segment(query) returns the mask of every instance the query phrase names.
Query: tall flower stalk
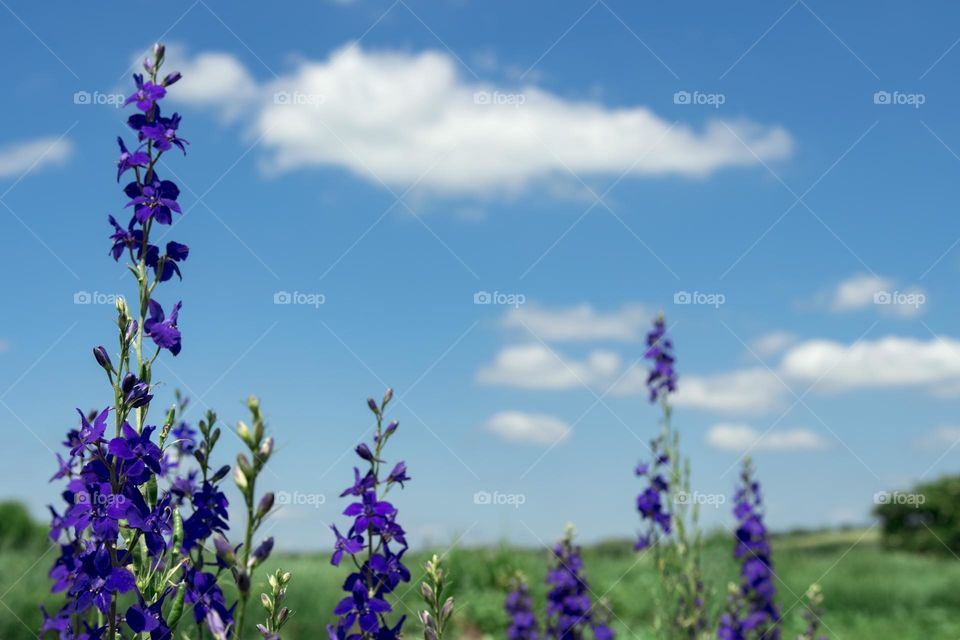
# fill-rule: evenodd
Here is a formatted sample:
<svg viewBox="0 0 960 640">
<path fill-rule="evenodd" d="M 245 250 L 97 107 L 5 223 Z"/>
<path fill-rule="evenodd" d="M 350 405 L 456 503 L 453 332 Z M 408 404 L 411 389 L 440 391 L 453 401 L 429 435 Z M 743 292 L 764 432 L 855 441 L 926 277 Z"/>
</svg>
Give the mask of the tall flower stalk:
<svg viewBox="0 0 960 640">
<path fill-rule="evenodd" d="M 735 496 L 734 514 L 738 522 L 734 555 L 741 563 L 740 584 L 730 586 L 727 610 L 721 617 L 718 635 L 718 640 L 780 640 L 781 615 L 779 606 L 775 602 L 776 593 L 771 550 L 767 529 L 763 521 L 764 512 L 760 486 L 754 477 L 754 466 L 748 457 L 743 463 L 740 480 Z"/>
<path fill-rule="evenodd" d="M 661 593 L 654 624 L 660 637 L 693 640 L 707 635 L 707 622 L 704 610 L 705 592 L 701 563 L 702 541 L 698 526 L 699 508 L 690 491 L 690 461 L 680 452 L 679 433 L 672 427 L 672 407 L 669 396 L 677 390 L 677 375 L 672 341 L 667 333 L 665 318 L 662 314 L 655 319 L 652 330 L 647 334 L 645 358 L 651 362 L 647 383 L 650 401 L 658 403 L 661 409 L 660 434 L 650 442 L 651 460 L 637 466 L 635 474 L 645 480 L 647 487 L 637 496 L 637 509 L 646 528 L 638 535 L 636 550 L 651 549 L 660 577 Z"/>
<path fill-rule="evenodd" d="M 533 601 L 526 578 L 522 573 L 518 572 L 509 580 L 509 590 L 505 599 L 504 608 L 509 618 L 509 625 L 507 631 L 507 640 L 539 640 L 537 620 L 533 610 Z"/>
<path fill-rule="evenodd" d="M 405 463 L 400 460 L 388 474 L 384 473 L 386 461 L 382 457 L 385 447 L 398 428 L 396 420 L 384 425 L 385 411 L 394 394 L 389 388 L 379 405 L 372 397 L 366 402 L 376 418 L 376 429 L 371 445 L 360 443 L 354 451 L 367 468 L 364 474 L 354 467 L 354 483 L 343 491 L 340 497 L 351 496 L 356 499 L 342 513 L 354 519 L 345 536 L 334 525 L 335 549 L 330 562 L 337 567 L 346 555 L 352 563 L 354 570 L 347 578 L 343 588 L 348 594 L 333 610 L 339 621 L 327 627 L 330 640 L 394 640 L 400 638 L 406 615 L 391 625 L 386 617 L 393 609 L 387 598 L 401 583 L 410 582 L 411 574 L 402 561 L 408 546 L 403 529 L 397 521 L 397 509 L 384 499 L 393 487 L 410 480 Z"/>
<path fill-rule="evenodd" d="M 448 585 L 445 573 L 441 566 L 441 559 L 436 554 L 426 563 L 425 568 L 427 580 L 421 583 L 421 596 L 428 608 L 419 612 L 419 617 L 424 629 L 424 640 L 442 640 L 450 637 L 447 633 L 454 609 L 454 600 L 452 596 L 445 597 Z"/>
<path fill-rule="evenodd" d="M 585 576 L 580 547 L 574 543 L 575 532 L 572 525 L 568 525 L 564 536 L 552 550 L 553 565 L 548 572 L 546 580 L 549 587 L 547 598 L 547 617 L 545 638 L 556 640 L 582 640 L 589 637 L 587 633 L 588 629 L 595 640 L 608 640 L 614 638 L 614 633 L 607 624 L 604 609 L 591 600 L 589 586 Z"/>
<path fill-rule="evenodd" d="M 178 185 L 159 176 L 157 165 L 174 147 L 185 154 L 187 142 L 179 136 L 180 115 L 163 116 L 160 103 L 181 74 L 160 75 L 166 49 L 158 43 L 134 80 L 136 89 L 125 102 L 138 110 L 126 122 L 137 137 L 133 146 L 120 139 L 116 179 L 133 178 L 123 187 L 131 217 L 124 227 L 111 215 L 110 255 L 118 262 L 124 256 L 137 285 L 136 304 L 131 308 L 122 297 L 116 302 L 118 347 L 115 353 L 100 345 L 93 350 L 94 359 L 105 375 L 113 400 L 108 407 L 85 414 L 79 410 L 80 425 L 67 433 L 65 456 L 58 455 L 58 469 L 52 479 L 66 481 L 61 511 L 51 506 L 51 537 L 61 551 L 50 572 L 54 593 L 63 593 L 66 603 L 52 615 L 45 610 L 40 638 L 56 637 L 67 640 L 168 639 L 175 637 L 236 639 L 232 605 L 228 605 L 217 581 L 225 567 L 208 554 L 210 537 L 228 530 L 228 500 L 219 487 L 231 468 L 212 466 L 213 452 L 221 433 L 214 413 L 209 411 L 196 430 L 182 419 L 187 401 L 179 395 L 159 426 L 147 423 L 154 396 L 153 365 L 164 352 L 177 357 L 183 345 L 178 324 L 181 302 L 165 307 L 157 300 L 158 286 L 182 275 L 181 267 L 191 252 L 186 245 L 169 240 L 162 249 L 152 237 L 180 213 Z M 197 627 L 192 630 L 187 620 L 192 617 Z"/>
</svg>

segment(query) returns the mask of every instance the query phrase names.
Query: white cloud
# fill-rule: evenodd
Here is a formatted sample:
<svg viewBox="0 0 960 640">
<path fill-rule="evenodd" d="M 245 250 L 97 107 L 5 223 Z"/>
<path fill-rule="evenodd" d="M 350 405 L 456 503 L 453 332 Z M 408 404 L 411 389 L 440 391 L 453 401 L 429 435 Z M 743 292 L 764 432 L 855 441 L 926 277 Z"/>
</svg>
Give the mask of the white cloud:
<svg viewBox="0 0 960 640">
<path fill-rule="evenodd" d="M 262 91 L 244 65 L 231 54 L 215 52 L 201 53 L 191 57 L 185 54 L 184 47 L 172 44 L 168 49 L 164 69 L 181 71 L 183 78 L 169 90 L 169 99 L 196 106 L 216 108 L 232 119 L 248 109 L 256 109 L 261 97 Z"/>
<path fill-rule="evenodd" d="M 947 337 L 925 341 L 912 338 L 888 336 L 874 341 L 862 340 L 850 345 L 828 340 L 808 340 L 790 349 L 783 358 L 781 369 L 785 375 L 798 379 L 817 383 L 818 388 L 837 390 L 873 387 L 889 387 L 958 382 L 960 378 L 960 341 Z"/>
<path fill-rule="evenodd" d="M 749 450 L 758 451 L 811 451 L 825 448 L 826 442 L 816 433 L 808 429 L 799 428 L 793 429 L 772 430 L 766 433 L 761 432 L 746 424 L 734 423 L 722 423 L 711 426 L 706 437 L 708 444 L 718 449 L 731 451 L 744 452 Z"/>
<path fill-rule="evenodd" d="M 547 309 L 530 303 L 508 311 L 501 323 L 506 327 L 527 330 L 544 340 L 561 341 L 583 341 L 600 340 L 637 341 L 642 338 L 645 326 L 650 320 L 652 314 L 640 305 L 634 304 L 625 305 L 619 310 L 606 313 L 595 310 L 591 305 L 585 303 L 571 307 L 558 309 Z"/>
<path fill-rule="evenodd" d="M 925 448 L 943 450 L 960 445 L 960 426 L 950 425 L 944 425 L 920 437 L 916 442 L 920 447 Z"/>
<path fill-rule="evenodd" d="M 0 147 L 0 178 L 18 176 L 31 169 L 36 170 L 45 166 L 62 164 L 73 154 L 73 145 L 67 138 L 46 137 L 27 141 L 10 144 Z"/>
<path fill-rule="evenodd" d="M 784 331 L 775 331 L 758 337 L 750 342 L 750 350 L 762 358 L 774 356 L 779 354 L 797 342 L 799 338 L 796 334 Z"/>
<path fill-rule="evenodd" d="M 614 352 L 603 350 L 592 350 L 583 360 L 567 359 L 540 344 L 529 344 L 504 348 L 497 355 L 493 363 L 480 369 L 477 375 L 478 381 L 485 384 L 510 386 L 519 388 L 556 390 L 576 388 L 585 385 L 591 386 L 606 381 L 612 382 L 622 368 L 622 359 Z"/>
<path fill-rule="evenodd" d="M 373 52 L 351 45 L 336 50 L 325 60 L 304 60 L 291 72 L 257 87 L 259 98 L 249 104 L 252 133 L 269 152 L 269 168 L 283 172 L 310 166 L 338 166 L 375 181 L 403 188 L 418 182 L 422 188 L 450 194 L 475 194 L 522 189 L 532 182 L 571 171 L 581 175 L 677 175 L 701 178 L 726 167 L 754 165 L 788 156 L 793 143 L 785 129 L 744 121 L 734 122 L 708 121 L 701 130 L 661 118 L 644 106 L 609 108 L 594 102 L 568 100 L 532 86 L 512 88 L 464 80 L 455 59 L 443 52 Z M 199 55 L 193 72 L 225 90 L 218 96 L 220 104 L 238 104 L 235 81 L 249 82 L 249 73 L 225 54 Z M 187 93 L 170 92 L 173 98 L 209 105 L 213 93 L 199 83 Z M 218 69 L 231 81 L 209 78 Z"/>
<path fill-rule="evenodd" d="M 900 290 L 895 279 L 867 274 L 857 274 L 840 282 L 832 294 L 831 306 L 833 310 L 842 312 L 863 309 L 871 307 L 884 314 L 905 317 L 917 316 L 923 309 L 926 302 L 926 294 L 923 289 L 913 286 Z"/>
<path fill-rule="evenodd" d="M 560 419 L 547 415 L 526 413 L 515 411 L 506 411 L 495 414 L 485 422 L 485 429 L 510 442 L 543 446 L 551 446 L 568 438 L 571 432 L 571 427 Z"/>
<path fill-rule="evenodd" d="M 680 378 L 674 400 L 675 405 L 728 414 L 759 414 L 773 410 L 781 406 L 786 389 L 773 373 L 764 368 L 751 368 L 705 376 L 687 375 Z"/>
</svg>

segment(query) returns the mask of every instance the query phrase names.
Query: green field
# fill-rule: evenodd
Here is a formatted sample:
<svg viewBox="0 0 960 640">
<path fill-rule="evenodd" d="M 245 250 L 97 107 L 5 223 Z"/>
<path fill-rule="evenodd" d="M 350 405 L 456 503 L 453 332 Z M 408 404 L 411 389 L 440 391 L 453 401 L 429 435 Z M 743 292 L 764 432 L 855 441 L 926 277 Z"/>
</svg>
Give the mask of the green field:
<svg viewBox="0 0 960 640">
<path fill-rule="evenodd" d="M 890 639 L 903 640 L 936 640 L 960 637 L 960 561 L 948 556 L 926 556 L 882 550 L 873 532 L 857 530 L 781 536 L 774 539 L 775 563 L 780 599 L 788 619 L 784 639 L 794 638 L 801 625 L 799 597 L 811 582 L 820 581 L 825 595 L 825 630 L 830 638 L 842 640 Z M 502 548 L 454 549 L 443 560 L 451 577 L 457 602 L 458 638 L 503 638 L 504 619 L 500 578 L 512 569 L 521 569 L 529 576 L 540 610 L 544 599 L 545 550 Z M 653 596 L 656 579 L 648 560 L 636 557 L 627 543 L 605 543 L 584 549 L 587 573 L 593 591 L 608 598 L 616 617 L 614 624 L 619 638 L 654 638 L 649 629 L 653 613 Z M 327 554 L 315 555 L 280 555 L 269 563 L 294 572 L 288 601 L 296 613 L 283 637 L 290 640 L 318 640 L 326 637 L 323 628 L 332 616 L 328 613 L 340 596 L 339 587 L 346 572 L 330 567 Z M 0 605 L 0 640 L 33 639 L 40 617 L 36 606 L 48 588 L 46 571 L 56 552 L 0 552 Z M 717 538 L 707 544 L 705 570 L 715 588 L 710 608 L 722 607 L 724 585 L 737 574 L 728 538 Z M 419 605 L 417 590 L 400 588 L 405 607 L 409 607 L 408 638 L 421 637 L 414 613 Z M 410 567 L 421 567 L 427 556 L 426 552 L 410 555 Z M 252 630 L 245 637 L 258 637 Z"/>
</svg>

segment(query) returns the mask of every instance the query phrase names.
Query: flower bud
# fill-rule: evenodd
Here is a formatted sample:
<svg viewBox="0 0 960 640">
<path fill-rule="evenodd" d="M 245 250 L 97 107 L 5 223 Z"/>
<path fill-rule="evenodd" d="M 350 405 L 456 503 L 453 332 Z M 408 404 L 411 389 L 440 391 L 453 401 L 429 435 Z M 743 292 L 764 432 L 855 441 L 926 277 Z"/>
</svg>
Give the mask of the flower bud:
<svg viewBox="0 0 960 640">
<path fill-rule="evenodd" d="M 365 443 L 360 443 L 355 449 L 355 451 L 360 458 L 369 462 L 375 461 L 375 457 L 373 453 Z"/>
<path fill-rule="evenodd" d="M 429 603 L 433 604 L 435 600 L 435 596 L 434 592 L 432 588 L 429 584 L 425 583 L 421 583 L 420 588 L 421 594 L 424 599 Z"/>
<path fill-rule="evenodd" d="M 168 74 L 163 80 L 163 86 L 169 86 L 174 84 L 182 78 L 182 74 L 179 71 Z"/>
<path fill-rule="evenodd" d="M 165 45 L 159 42 L 154 44 L 153 49 L 153 54 L 155 59 L 158 63 L 164 59 L 165 53 Z"/>
<path fill-rule="evenodd" d="M 234 550 L 223 535 L 216 534 L 214 537 L 214 542 L 217 558 L 221 560 L 228 567 L 234 564 L 235 560 L 235 554 Z"/>
<path fill-rule="evenodd" d="M 216 483 L 226 477 L 230 472 L 230 465 L 224 465 L 212 476 L 211 481 L 212 483 Z"/>
<path fill-rule="evenodd" d="M 252 433 L 246 423 L 242 421 L 238 421 L 237 432 L 238 436 L 242 439 L 245 444 L 252 448 L 254 446 Z"/>
<path fill-rule="evenodd" d="M 289 616 L 290 611 L 287 607 L 283 607 L 277 614 L 277 624 L 281 626 L 286 622 Z"/>
<path fill-rule="evenodd" d="M 129 310 L 125 298 L 122 296 L 118 296 L 115 301 L 115 305 L 118 313 L 118 317 L 121 319 L 121 324 L 126 325 L 129 318 Z"/>
<path fill-rule="evenodd" d="M 234 469 L 233 476 L 234 481 L 238 487 L 242 491 L 246 491 L 248 487 L 248 483 L 247 478 L 239 466 Z"/>
<path fill-rule="evenodd" d="M 373 413 L 379 415 L 380 411 L 374 399 L 369 397 L 367 401 L 368 406 Z"/>
<path fill-rule="evenodd" d="M 241 594 L 245 594 L 248 593 L 251 585 L 251 580 L 249 575 L 243 568 L 236 571 L 235 579 L 237 587 Z"/>
<path fill-rule="evenodd" d="M 263 607 L 267 610 L 272 612 L 273 607 L 273 603 L 270 598 L 266 593 L 261 593 L 261 602 Z"/>
<path fill-rule="evenodd" d="M 253 552 L 253 557 L 254 563 L 261 563 L 267 559 L 272 551 L 274 545 L 274 541 L 273 537 L 269 537 L 264 540 L 261 543 Z"/>
<path fill-rule="evenodd" d="M 388 437 L 398 429 L 399 423 L 396 421 L 391 421 L 388 425 L 384 432 L 383 436 Z"/>
<path fill-rule="evenodd" d="M 290 572 L 286 572 L 281 576 L 281 580 L 284 584 L 288 583 L 291 579 L 292 575 Z"/>
<path fill-rule="evenodd" d="M 94 357 L 99 365 L 108 372 L 113 372 L 113 366 L 105 347 L 101 346 L 96 346 L 93 350 Z"/>
<path fill-rule="evenodd" d="M 272 452 L 274 441 L 272 437 L 267 437 L 261 444 L 259 451 L 259 455 L 264 463 L 270 456 Z"/>
<path fill-rule="evenodd" d="M 393 396 L 393 388 L 388 388 L 383 397 L 382 401 L 381 406 L 384 407 L 389 403 Z"/>
<path fill-rule="evenodd" d="M 267 492 L 262 497 L 257 508 L 257 514 L 259 518 L 262 518 L 268 514 L 274 505 L 275 497 L 274 492 Z"/>
<path fill-rule="evenodd" d="M 129 320 L 126 324 L 125 328 L 124 339 L 125 343 L 130 343 L 135 336 L 138 330 L 138 322 L 135 320 Z"/>
<path fill-rule="evenodd" d="M 441 610 L 441 618 L 444 622 L 448 620 L 453 612 L 454 608 L 454 599 L 450 596 L 445 602 Z"/>
</svg>

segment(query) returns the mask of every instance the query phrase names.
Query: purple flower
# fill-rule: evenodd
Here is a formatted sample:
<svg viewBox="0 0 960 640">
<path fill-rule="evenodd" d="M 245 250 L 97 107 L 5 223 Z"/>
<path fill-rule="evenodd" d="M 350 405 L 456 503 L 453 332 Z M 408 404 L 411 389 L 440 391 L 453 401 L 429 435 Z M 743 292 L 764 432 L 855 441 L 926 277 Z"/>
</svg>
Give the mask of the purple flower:
<svg viewBox="0 0 960 640">
<path fill-rule="evenodd" d="M 650 547 L 662 537 L 671 534 L 671 520 L 669 512 L 665 507 L 664 500 L 669 498 L 669 484 L 663 473 L 663 468 L 669 461 L 669 456 L 660 452 L 663 445 L 663 438 L 659 437 L 651 441 L 652 464 L 642 463 L 635 468 L 635 474 L 647 481 L 648 485 L 636 498 L 636 508 L 646 526 L 646 530 L 638 536 L 635 549 L 640 550 Z"/>
<path fill-rule="evenodd" d="M 117 141 L 121 152 L 118 162 L 117 182 L 124 173 L 133 167 L 145 168 L 150 164 L 150 157 L 147 153 L 138 150 L 131 153 L 126 147 L 121 137 L 117 137 Z"/>
<path fill-rule="evenodd" d="M 780 640 L 780 607 L 775 602 L 776 592 L 772 562 L 772 553 L 763 519 L 762 500 L 759 483 L 753 479 L 754 468 L 748 458 L 744 461 L 741 477 L 741 484 L 736 491 L 734 513 L 738 521 L 734 554 L 741 562 L 741 574 L 739 590 L 728 600 L 727 611 L 721 616 L 718 638 L 722 640 Z"/>
<path fill-rule="evenodd" d="M 168 349 L 172 355 L 177 356 L 181 349 L 181 334 L 177 326 L 178 313 L 181 307 L 181 301 L 175 304 L 168 319 L 164 316 L 164 312 L 160 304 L 151 299 L 149 303 L 150 318 L 144 323 L 144 329 L 146 333 L 158 347 Z"/>
<path fill-rule="evenodd" d="M 153 122 L 147 121 L 146 116 L 138 114 L 131 116 L 128 122 L 131 127 L 138 130 L 140 141 L 149 140 L 153 142 L 153 147 L 162 153 L 175 146 L 185 154 L 185 145 L 190 142 L 178 137 L 177 131 L 179 127 L 181 116 L 175 112 L 171 118 L 159 117 L 159 105 L 155 111 Z"/>
<path fill-rule="evenodd" d="M 660 396 L 674 392 L 676 388 L 676 374 L 673 367 L 675 362 L 672 342 L 666 334 L 665 317 L 661 314 L 655 319 L 653 329 L 647 334 L 646 341 L 647 349 L 644 357 L 653 362 L 646 383 L 649 390 L 651 402 L 656 401 Z"/>
<path fill-rule="evenodd" d="M 168 180 L 160 180 L 156 175 L 155 171 L 149 171 L 143 186 L 137 182 L 131 182 L 123 190 L 130 199 L 126 206 L 133 206 L 136 220 L 142 224 L 147 222 L 151 217 L 161 224 L 168 225 L 172 223 L 172 211 L 182 213 L 180 206 L 177 202 L 180 192 L 176 184 Z"/>
<path fill-rule="evenodd" d="M 526 581 L 521 575 L 517 575 L 511 582 L 511 589 L 505 599 L 504 608 L 510 619 L 510 624 L 507 630 L 507 640 L 539 640 L 537 621 L 532 608 L 533 601 L 529 593 L 529 588 Z"/>
<path fill-rule="evenodd" d="M 400 638 L 405 617 L 401 617 L 392 627 L 385 616 L 393 610 L 386 597 L 400 585 L 410 581 L 412 575 L 402 561 L 407 547 L 404 530 L 396 520 L 397 508 L 381 498 L 389 486 L 409 480 L 404 462 L 397 463 L 386 479 L 379 476 L 387 433 L 383 429 L 383 410 L 371 399 L 367 404 L 376 415 L 377 427 L 372 446 L 362 443 L 355 448 L 358 457 L 369 465 L 369 470 L 364 474 L 354 467 L 354 484 L 344 490 L 340 497 L 351 496 L 360 497 L 345 509 L 344 514 L 354 520 L 344 536 L 336 526 L 332 527 L 336 539 L 331 564 L 338 566 L 345 555 L 350 555 L 357 570 L 349 575 L 343 587 L 348 594 L 333 611 L 338 618 L 336 625 L 328 625 L 328 637 L 334 640 L 357 640 L 362 637 L 380 640 L 395 640 Z M 387 428 L 391 434 L 397 426 L 392 423 Z M 383 404 L 389 402 L 389 391 Z"/>
<path fill-rule="evenodd" d="M 554 565 L 548 572 L 546 581 L 550 588 L 547 597 L 547 618 L 545 638 L 557 640 L 576 640 L 583 637 L 586 629 L 590 628 L 595 637 L 613 638 L 612 632 L 601 619 L 600 613 L 591 601 L 589 594 L 590 590 L 583 572 L 583 565 L 579 547 L 573 543 L 573 529 L 569 527 L 563 539 L 553 548 Z"/>
<path fill-rule="evenodd" d="M 151 111 L 156 102 L 164 97 L 166 93 L 164 86 L 155 84 L 148 80 L 145 81 L 142 74 L 134 74 L 133 77 L 138 90 L 126 99 L 124 106 L 132 103 L 136 103 L 137 108 L 146 113 Z"/>
<path fill-rule="evenodd" d="M 106 408 L 95 417 L 92 424 L 87 419 L 83 413 L 78 407 L 77 411 L 81 419 L 81 427 L 79 431 L 73 431 L 68 437 L 68 441 L 71 445 L 71 456 L 74 457 L 81 455 L 84 450 L 89 447 L 98 447 L 106 428 L 106 420 L 109 413 L 110 409 Z"/>
</svg>

